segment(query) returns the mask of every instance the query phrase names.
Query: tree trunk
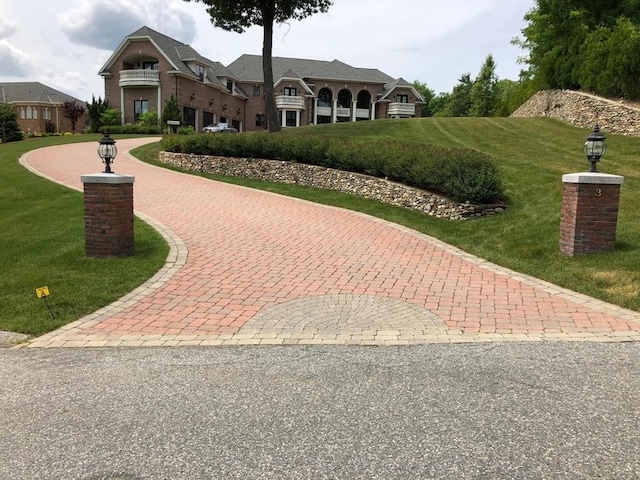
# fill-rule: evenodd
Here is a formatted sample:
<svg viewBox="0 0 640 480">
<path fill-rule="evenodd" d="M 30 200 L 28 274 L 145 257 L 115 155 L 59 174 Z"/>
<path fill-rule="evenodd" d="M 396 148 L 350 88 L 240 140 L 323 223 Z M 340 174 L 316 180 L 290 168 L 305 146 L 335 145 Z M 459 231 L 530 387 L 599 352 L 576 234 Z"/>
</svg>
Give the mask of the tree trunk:
<svg viewBox="0 0 640 480">
<path fill-rule="evenodd" d="M 263 72 L 266 106 L 266 112 L 268 127 L 270 132 L 276 132 L 281 130 L 281 126 L 276 104 L 274 85 L 272 62 L 272 49 L 273 29 L 274 17 L 272 12 L 268 12 L 266 7 L 262 12 L 263 16 L 263 51 L 262 55 L 263 65 Z"/>
</svg>

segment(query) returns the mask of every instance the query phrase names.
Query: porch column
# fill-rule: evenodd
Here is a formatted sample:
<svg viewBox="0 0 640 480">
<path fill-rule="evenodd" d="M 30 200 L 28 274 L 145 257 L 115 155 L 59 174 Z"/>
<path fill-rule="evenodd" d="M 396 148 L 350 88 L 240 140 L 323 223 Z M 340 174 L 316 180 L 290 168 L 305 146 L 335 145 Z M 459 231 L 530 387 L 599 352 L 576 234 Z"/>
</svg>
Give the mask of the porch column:
<svg viewBox="0 0 640 480">
<path fill-rule="evenodd" d="M 375 114 L 376 106 L 376 102 L 372 102 L 371 106 L 370 117 L 371 120 L 375 120 Z"/>
<path fill-rule="evenodd" d="M 158 85 L 157 92 L 157 104 L 158 120 L 159 124 L 161 123 L 162 113 L 162 105 L 161 103 L 162 99 L 161 92 L 161 85 Z"/>
<path fill-rule="evenodd" d="M 354 101 L 352 103 L 352 110 L 351 121 L 354 122 L 356 121 L 356 109 L 357 103 L 358 102 Z"/>
<path fill-rule="evenodd" d="M 298 110 L 296 110 L 296 127 L 298 127 L 300 126 L 300 122 L 301 112 Z"/>
<path fill-rule="evenodd" d="M 125 115 L 124 96 L 124 87 L 120 87 L 120 93 L 121 93 L 120 97 L 121 103 L 120 102 L 121 111 L 121 125 L 125 125 Z"/>
<path fill-rule="evenodd" d="M 336 99 L 333 100 L 332 115 L 332 123 L 336 123 L 337 121 L 337 110 L 338 100 Z"/>
<path fill-rule="evenodd" d="M 317 125 L 318 123 L 318 100 L 317 96 L 314 100 L 314 125 Z"/>
</svg>

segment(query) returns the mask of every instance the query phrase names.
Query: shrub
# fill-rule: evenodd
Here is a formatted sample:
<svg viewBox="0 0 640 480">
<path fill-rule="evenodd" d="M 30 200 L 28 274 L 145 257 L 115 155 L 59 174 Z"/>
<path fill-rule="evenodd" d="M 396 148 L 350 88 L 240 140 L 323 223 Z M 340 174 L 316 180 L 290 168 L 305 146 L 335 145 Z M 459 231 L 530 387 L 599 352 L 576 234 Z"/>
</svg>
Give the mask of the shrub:
<svg viewBox="0 0 640 480">
<path fill-rule="evenodd" d="M 164 137 L 161 144 L 162 150 L 177 153 L 190 153 L 201 155 L 285 160 L 327 167 L 379 177 L 384 177 L 423 189 L 435 191 L 460 202 L 481 203 L 491 202 L 503 197 L 503 186 L 499 170 L 488 154 L 471 149 L 426 147 L 384 140 L 363 142 L 321 138 L 312 136 L 299 136 L 291 137 L 261 132 L 237 135 L 215 134 L 172 135 Z"/>
<path fill-rule="evenodd" d="M 104 125 L 100 127 L 100 133 L 108 132 L 112 134 L 124 134 L 155 135 L 160 134 L 160 130 L 158 126 L 136 125 L 126 124 L 128 125 Z"/>
</svg>

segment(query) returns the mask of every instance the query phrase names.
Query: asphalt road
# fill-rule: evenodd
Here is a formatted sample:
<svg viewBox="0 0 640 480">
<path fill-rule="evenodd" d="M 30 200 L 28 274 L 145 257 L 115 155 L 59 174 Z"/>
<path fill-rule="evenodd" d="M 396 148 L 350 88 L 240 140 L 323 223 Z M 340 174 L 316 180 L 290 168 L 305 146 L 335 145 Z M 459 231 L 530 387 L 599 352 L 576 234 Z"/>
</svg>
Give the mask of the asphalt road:
<svg viewBox="0 0 640 480">
<path fill-rule="evenodd" d="M 88 349 L 0 349 L 0 479 L 7 479 L 322 479 L 640 479 L 640 343 L 601 344 L 591 343 L 430 345 L 409 347 L 212 347 Z"/>
</svg>

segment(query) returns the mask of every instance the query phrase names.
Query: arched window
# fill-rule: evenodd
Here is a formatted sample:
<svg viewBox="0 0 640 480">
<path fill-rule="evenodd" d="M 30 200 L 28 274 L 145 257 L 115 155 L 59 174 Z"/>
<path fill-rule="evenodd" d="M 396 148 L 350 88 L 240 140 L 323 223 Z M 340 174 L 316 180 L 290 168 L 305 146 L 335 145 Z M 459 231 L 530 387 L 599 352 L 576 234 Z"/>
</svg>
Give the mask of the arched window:
<svg viewBox="0 0 640 480">
<path fill-rule="evenodd" d="M 371 96 L 369 92 L 365 90 L 361 90 L 358 94 L 357 99 L 357 108 L 360 109 L 368 109 L 370 108 L 371 100 Z"/>
<path fill-rule="evenodd" d="M 24 107 L 20 107 L 20 117 L 21 119 L 25 119 L 25 111 Z"/>
<path fill-rule="evenodd" d="M 350 91 L 345 89 L 344 89 L 339 92 L 338 97 L 338 106 L 341 108 L 351 108 L 352 99 L 352 95 Z"/>
<path fill-rule="evenodd" d="M 26 118 L 28 119 L 32 119 L 33 117 L 32 108 L 31 106 L 27 106 L 26 109 Z"/>
<path fill-rule="evenodd" d="M 33 117 L 34 119 L 38 119 L 38 112 L 37 107 L 34 107 L 33 110 Z"/>
<path fill-rule="evenodd" d="M 331 91 L 327 88 L 323 88 L 319 91 L 318 98 L 318 106 L 321 107 L 331 107 L 332 105 L 333 96 Z"/>
</svg>

